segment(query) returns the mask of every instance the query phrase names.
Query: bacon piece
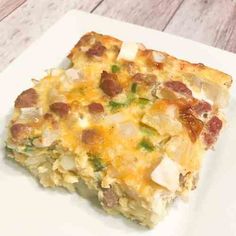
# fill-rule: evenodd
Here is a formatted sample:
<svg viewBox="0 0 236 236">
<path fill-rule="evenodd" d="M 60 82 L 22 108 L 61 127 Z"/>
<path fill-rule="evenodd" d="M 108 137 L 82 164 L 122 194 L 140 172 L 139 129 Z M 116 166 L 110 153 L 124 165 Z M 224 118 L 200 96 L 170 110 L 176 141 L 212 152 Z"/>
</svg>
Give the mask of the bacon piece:
<svg viewBox="0 0 236 236">
<path fill-rule="evenodd" d="M 165 86 L 170 89 L 174 91 L 175 92 L 182 94 L 186 96 L 192 96 L 192 91 L 183 83 L 179 81 L 168 81 L 164 83 Z"/>
<path fill-rule="evenodd" d="M 104 206 L 108 208 L 112 208 L 118 205 L 119 199 L 115 192 L 114 192 L 112 188 L 107 188 L 109 189 L 104 189 L 103 192 L 103 202 Z"/>
<path fill-rule="evenodd" d="M 24 91 L 19 95 L 15 101 L 15 107 L 17 108 L 21 108 L 32 107 L 37 104 L 38 99 L 38 95 L 36 91 L 34 90 L 36 89 L 31 88 L 29 89 L 28 89 Z"/>
<path fill-rule="evenodd" d="M 102 137 L 98 132 L 97 130 L 91 129 L 86 129 L 82 131 L 82 134 L 81 139 L 84 144 L 92 145 L 101 143 L 102 139 Z"/>
<path fill-rule="evenodd" d="M 96 56 L 101 57 L 106 49 L 106 47 L 105 47 L 100 43 L 102 42 L 97 42 L 89 49 L 88 50 L 86 53 L 87 56 L 90 57 Z"/>
<path fill-rule="evenodd" d="M 203 137 L 206 144 L 207 148 L 210 148 L 217 140 L 217 138 L 223 125 L 221 120 L 216 116 L 213 116 L 206 124 L 206 130 L 203 134 Z"/>
<path fill-rule="evenodd" d="M 28 135 L 30 131 L 30 127 L 26 124 L 18 123 L 14 124 L 13 124 L 10 129 L 11 134 L 14 139 L 18 140 L 23 139 Z"/>
<path fill-rule="evenodd" d="M 63 117 L 67 116 L 70 110 L 70 106 L 66 103 L 61 102 L 57 102 L 50 105 L 50 110 L 52 111 L 61 117 Z"/>
<path fill-rule="evenodd" d="M 188 132 L 188 134 L 190 138 L 193 143 L 196 142 L 196 141 L 200 134 L 204 126 L 203 122 L 202 121 L 198 119 L 192 114 L 191 109 L 187 108 L 187 109 L 180 110 L 180 119 L 183 125 L 184 125 Z"/>
<path fill-rule="evenodd" d="M 93 114 L 100 113 L 104 112 L 104 108 L 102 104 L 98 103 L 92 103 L 88 105 L 89 112 Z"/>
<path fill-rule="evenodd" d="M 213 134 L 205 132 L 204 134 L 203 132 L 203 136 L 207 149 L 208 149 L 215 143 L 216 139 L 217 138 L 211 135 Z"/>
<path fill-rule="evenodd" d="M 202 115 L 204 113 L 211 111 L 212 108 L 210 104 L 207 102 L 203 100 L 202 101 L 198 101 L 197 103 L 192 106 L 193 111 L 197 113 L 198 115 Z"/>
<path fill-rule="evenodd" d="M 101 75 L 100 86 L 104 93 L 111 97 L 113 97 L 122 92 L 123 88 L 122 87 L 118 81 L 117 79 L 117 75 L 112 73 L 109 73 L 105 71 L 103 71 Z"/>
<path fill-rule="evenodd" d="M 156 75 L 152 74 L 148 74 L 136 73 L 132 78 L 134 82 L 135 82 L 148 85 L 149 86 L 154 85 L 157 79 Z"/>
<path fill-rule="evenodd" d="M 214 135 L 218 135 L 222 127 L 222 122 L 217 116 L 213 116 L 207 123 L 208 130 Z"/>
</svg>

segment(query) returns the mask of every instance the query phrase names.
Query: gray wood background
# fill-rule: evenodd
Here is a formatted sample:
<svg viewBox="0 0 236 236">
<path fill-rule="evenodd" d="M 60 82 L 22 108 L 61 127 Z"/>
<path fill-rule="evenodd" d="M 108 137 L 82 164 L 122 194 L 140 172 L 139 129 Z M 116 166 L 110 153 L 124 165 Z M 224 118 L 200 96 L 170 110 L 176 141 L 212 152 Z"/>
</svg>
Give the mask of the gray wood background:
<svg viewBox="0 0 236 236">
<path fill-rule="evenodd" d="M 141 25 L 182 36 L 233 52 L 236 52 L 236 0 L 0 0 L 0 71 L 2 70 L 27 47 L 63 15 L 71 9 L 78 9 Z"/>
</svg>

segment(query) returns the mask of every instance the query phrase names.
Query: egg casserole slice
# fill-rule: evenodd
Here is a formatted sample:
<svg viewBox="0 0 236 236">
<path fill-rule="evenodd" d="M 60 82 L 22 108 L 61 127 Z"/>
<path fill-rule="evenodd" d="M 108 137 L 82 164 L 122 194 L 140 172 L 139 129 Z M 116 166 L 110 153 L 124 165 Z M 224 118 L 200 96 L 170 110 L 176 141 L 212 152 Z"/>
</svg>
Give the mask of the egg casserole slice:
<svg viewBox="0 0 236 236">
<path fill-rule="evenodd" d="M 6 143 L 6 148 L 8 155 L 30 171 L 37 178 L 44 187 L 62 186 L 73 192 L 82 180 L 90 190 L 94 190 L 103 208 L 109 213 L 119 213 L 145 226 L 152 227 L 166 214 L 169 205 L 178 197 L 185 195 L 196 187 L 199 172 L 203 158 L 203 153 L 208 149 L 212 149 L 225 122 L 222 112 L 227 103 L 232 80 L 230 76 L 201 64 L 193 64 L 173 57 L 165 53 L 148 49 L 141 43 L 123 42 L 112 37 L 90 32 L 83 36 L 68 56 L 72 65 L 67 69 L 53 69 L 48 72 L 47 76 L 35 82 L 35 86 L 24 91 L 15 99 L 15 108 L 9 126 L 9 134 Z"/>
</svg>

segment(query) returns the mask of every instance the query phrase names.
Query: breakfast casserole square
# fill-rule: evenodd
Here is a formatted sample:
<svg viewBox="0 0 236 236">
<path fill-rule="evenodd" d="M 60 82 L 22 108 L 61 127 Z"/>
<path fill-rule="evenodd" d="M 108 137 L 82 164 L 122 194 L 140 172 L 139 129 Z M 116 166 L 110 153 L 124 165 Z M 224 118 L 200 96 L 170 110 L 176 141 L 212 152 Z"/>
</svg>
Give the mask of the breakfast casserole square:
<svg viewBox="0 0 236 236">
<path fill-rule="evenodd" d="M 229 75 L 201 64 L 195 64 L 178 59 L 163 52 L 147 49 L 140 43 L 123 42 L 113 37 L 91 32 L 84 35 L 71 51 L 68 57 L 72 63 L 68 69 L 55 68 L 48 71 L 47 75 L 39 81 L 33 80 L 34 86 L 22 92 L 15 100 L 15 107 L 9 125 L 6 147 L 8 156 L 29 170 L 39 181 L 45 187 L 62 186 L 74 192 L 81 182 L 95 192 L 102 207 L 109 213 L 119 213 L 147 227 L 152 227 L 165 216 L 169 207 L 177 197 L 184 196 L 196 187 L 203 159 L 203 155 L 208 149 L 212 149 L 225 123 L 225 119 L 222 111 L 227 105 L 232 80 Z"/>
</svg>

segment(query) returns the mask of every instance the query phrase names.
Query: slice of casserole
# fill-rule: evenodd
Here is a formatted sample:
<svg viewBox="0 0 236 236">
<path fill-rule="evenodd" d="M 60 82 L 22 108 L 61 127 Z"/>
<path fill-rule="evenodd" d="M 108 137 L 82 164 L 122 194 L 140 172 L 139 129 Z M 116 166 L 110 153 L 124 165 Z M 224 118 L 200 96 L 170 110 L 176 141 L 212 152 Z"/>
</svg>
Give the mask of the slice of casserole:
<svg viewBox="0 0 236 236">
<path fill-rule="evenodd" d="M 166 213 L 168 207 L 176 197 L 184 195 L 196 187 L 199 172 L 205 150 L 212 149 L 225 122 L 221 111 L 227 104 L 229 88 L 231 84 L 231 77 L 219 71 L 207 67 L 202 64 L 193 64 L 173 57 L 165 53 L 147 49 L 141 44 L 137 43 L 123 42 L 110 36 L 106 36 L 92 32 L 83 36 L 68 56 L 72 63 L 72 67 L 66 70 L 58 69 L 51 70 L 46 77 L 36 83 L 34 87 L 23 92 L 16 98 L 14 111 L 9 127 L 9 134 L 6 144 L 8 155 L 27 168 L 46 187 L 62 186 L 73 192 L 79 182 L 83 181 L 89 189 L 95 190 L 102 206 L 110 213 L 119 213 L 146 226 L 151 227 L 159 221 Z"/>
</svg>

